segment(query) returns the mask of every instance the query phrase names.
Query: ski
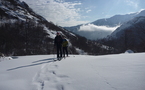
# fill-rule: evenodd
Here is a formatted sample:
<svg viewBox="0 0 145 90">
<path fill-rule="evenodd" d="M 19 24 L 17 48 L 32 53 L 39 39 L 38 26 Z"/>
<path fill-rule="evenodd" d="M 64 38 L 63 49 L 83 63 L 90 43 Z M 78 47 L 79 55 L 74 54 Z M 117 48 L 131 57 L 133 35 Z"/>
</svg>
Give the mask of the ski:
<svg viewBox="0 0 145 90">
<path fill-rule="evenodd" d="M 66 59 L 68 57 L 70 56 L 65 57 L 55 58 L 54 61 L 61 61 L 62 59 Z"/>
<path fill-rule="evenodd" d="M 55 58 L 54 61 L 60 61 L 64 58 Z"/>
</svg>

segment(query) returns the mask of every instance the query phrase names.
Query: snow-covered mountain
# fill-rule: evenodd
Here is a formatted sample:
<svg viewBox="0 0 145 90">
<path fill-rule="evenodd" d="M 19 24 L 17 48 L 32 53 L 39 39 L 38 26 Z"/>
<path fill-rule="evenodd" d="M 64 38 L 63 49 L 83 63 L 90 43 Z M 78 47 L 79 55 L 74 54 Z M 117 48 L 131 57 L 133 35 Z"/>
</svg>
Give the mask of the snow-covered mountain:
<svg viewBox="0 0 145 90">
<path fill-rule="evenodd" d="M 72 53 L 78 53 L 77 50 L 82 50 L 87 53 L 90 54 L 97 54 L 102 53 L 107 50 L 109 49 L 103 48 L 104 46 L 95 42 L 90 41 L 85 38 L 78 35 L 76 35 L 66 30 L 59 26 L 53 24 L 53 22 L 49 22 L 44 18 L 33 11 L 25 2 L 21 2 L 18 0 L 0 0 L 0 37 L 1 35 L 0 42 L 0 52 L 1 52 L 8 55 L 17 55 L 44 54 L 51 54 L 56 52 L 53 49 L 54 45 L 53 44 L 53 40 L 56 35 L 56 32 L 60 32 L 63 35 L 67 37 L 71 47 L 69 49 L 71 54 Z"/>
<path fill-rule="evenodd" d="M 105 37 L 109 35 L 118 27 L 124 23 L 136 17 L 143 16 L 145 16 L 145 10 L 141 10 L 141 11 L 134 13 L 122 15 L 116 15 L 109 18 L 100 19 L 95 21 L 88 24 L 75 26 L 71 27 L 64 27 L 68 30 L 78 34 L 92 40 L 100 39 Z"/>
<path fill-rule="evenodd" d="M 141 11 L 134 13 L 122 15 L 116 15 L 109 18 L 100 19 L 95 21 L 90 24 L 92 24 L 100 26 L 105 26 L 114 27 L 120 25 L 121 25 L 126 22 L 136 17 L 143 16 L 145 16 L 145 10 L 141 10 Z"/>
<path fill-rule="evenodd" d="M 107 37 L 106 41 L 107 39 L 107 44 L 114 47 L 119 48 L 123 50 L 129 49 L 128 48 L 133 50 L 137 52 L 144 52 L 145 50 L 145 16 L 139 16 L 141 17 L 137 17 L 125 23 L 124 23 L 118 28 L 108 37 Z"/>
</svg>

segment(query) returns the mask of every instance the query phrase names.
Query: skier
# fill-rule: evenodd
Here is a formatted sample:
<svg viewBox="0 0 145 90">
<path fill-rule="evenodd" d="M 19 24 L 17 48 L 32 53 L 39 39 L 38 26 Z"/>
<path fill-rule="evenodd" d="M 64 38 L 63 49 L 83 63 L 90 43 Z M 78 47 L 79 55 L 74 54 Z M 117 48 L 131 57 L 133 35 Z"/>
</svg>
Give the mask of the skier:
<svg viewBox="0 0 145 90">
<path fill-rule="evenodd" d="M 63 57 L 65 57 L 65 53 L 68 58 L 68 42 L 66 38 L 65 37 L 64 35 L 63 37 L 63 41 L 62 45 L 63 53 Z"/>
<path fill-rule="evenodd" d="M 56 47 L 57 51 L 57 58 L 59 61 L 62 57 L 62 44 L 63 40 L 59 32 L 57 32 L 57 34 L 54 40 L 54 47 Z"/>
</svg>

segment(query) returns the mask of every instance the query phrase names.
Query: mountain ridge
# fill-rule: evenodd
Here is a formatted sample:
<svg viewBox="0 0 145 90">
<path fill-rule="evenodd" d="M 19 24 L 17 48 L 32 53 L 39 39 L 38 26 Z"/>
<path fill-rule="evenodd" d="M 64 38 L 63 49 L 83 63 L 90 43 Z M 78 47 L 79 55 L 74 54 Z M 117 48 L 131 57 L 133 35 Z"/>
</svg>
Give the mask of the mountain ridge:
<svg viewBox="0 0 145 90">
<path fill-rule="evenodd" d="M 103 26 L 107 26 L 105 27 L 109 29 L 111 27 L 117 27 L 130 20 L 136 17 L 143 16 L 145 16 L 145 11 L 144 9 L 138 12 L 128 14 L 120 15 L 115 15 L 109 18 L 107 18 L 99 19 L 88 24 L 84 24 L 84 25 L 89 27 L 92 28 L 88 25 L 91 24 L 98 27 Z M 98 32 L 99 34 L 101 29 L 96 28 L 95 31 L 97 32 L 91 32 L 93 33 L 89 32 L 91 34 L 87 34 L 89 35 L 87 37 L 86 34 L 81 34 L 85 32 L 85 33 L 89 33 L 87 31 L 80 32 L 80 27 L 84 26 L 82 25 L 76 25 L 78 26 L 68 27 L 63 27 L 69 31 L 71 31 L 75 33 L 85 37 L 92 40 L 100 39 L 102 38 L 97 37 L 97 34 Z M 111 34 L 112 31 L 111 31 L 107 33 L 103 31 L 101 33 L 106 33 L 104 37 L 104 38 Z M 95 38 L 90 38 L 88 37 L 92 36 Z M 94 35 L 92 34 L 96 34 L 96 36 Z"/>
</svg>

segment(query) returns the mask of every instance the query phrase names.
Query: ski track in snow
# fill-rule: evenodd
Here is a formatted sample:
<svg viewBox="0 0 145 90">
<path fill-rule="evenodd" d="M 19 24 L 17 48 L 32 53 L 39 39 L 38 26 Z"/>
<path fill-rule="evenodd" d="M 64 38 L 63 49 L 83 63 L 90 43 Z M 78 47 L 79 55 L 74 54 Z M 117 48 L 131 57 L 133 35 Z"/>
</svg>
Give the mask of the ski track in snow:
<svg viewBox="0 0 145 90">
<path fill-rule="evenodd" d="M 58 62 L 54 62 L 52 63 L 46 64 L 42 66 L 40 71 L 34 76 L 33 81 L 34 85 L 38 86 L 36 87 L 37 88 L 33 90 L 69 90 L 67 89 L 72 90 L 69 86 L 70 82 L 69 77 L 65 75 L 59 73 L 57 69 L 59 68 L 58 65 L 54 64 Z"/>
</svg>

